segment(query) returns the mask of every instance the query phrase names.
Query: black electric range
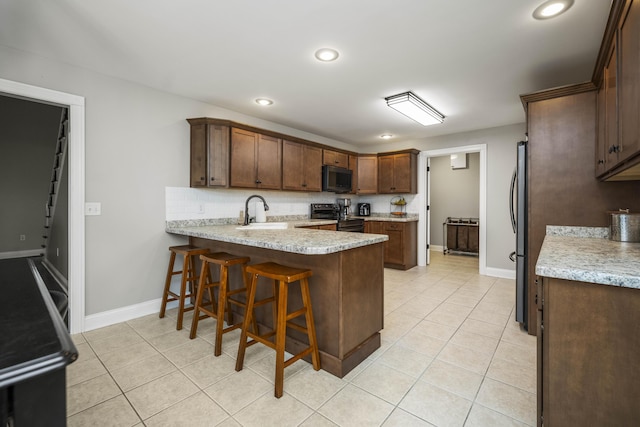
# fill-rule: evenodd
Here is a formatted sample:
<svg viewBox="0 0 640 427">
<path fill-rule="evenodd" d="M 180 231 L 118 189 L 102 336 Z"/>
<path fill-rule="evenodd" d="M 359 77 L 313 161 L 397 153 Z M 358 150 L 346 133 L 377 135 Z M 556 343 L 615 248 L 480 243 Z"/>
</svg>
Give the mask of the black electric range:
<svg viewBox="0 0 640 427">
<path fill-rule="evenodd" d="M 326 203 L 312 203 L 310 207 L 310 219 L 326 219 L 337 220 L 337 231 L 356 232 L 364 233 L 364 219 L 360 218 L 342 217 L 340 215 L 340 209 L 338 204 Z"/>
</svg>

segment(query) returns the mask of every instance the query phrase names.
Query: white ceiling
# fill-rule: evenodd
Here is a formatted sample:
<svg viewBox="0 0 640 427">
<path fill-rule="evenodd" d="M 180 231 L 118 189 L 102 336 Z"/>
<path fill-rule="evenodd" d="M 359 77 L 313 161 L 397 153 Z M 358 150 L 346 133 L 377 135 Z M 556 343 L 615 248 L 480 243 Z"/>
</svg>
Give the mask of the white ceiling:
<svg viewBox="0 0 640 427">
<path fill-rule="evenodd" d="M 590 80 L 610 7 L 611 0 L 577 0 L 568 12 L 552 20 L 535 21 L 530 14 L 543 0 L 135 0 L 0 0 L 0 44 L 198 100 L 333 139 L 360 146 L 384 143 L 378 136 L 389 132 L 399 141 L 525 122 L 519 94 Z M 423 127 L 386 106 L 384 97 L 411 90 L 446 115 L 445 124 Z M 314 51 L 322 47 L 336 48 L 341 54 L 337 62 L 323 64 L 314 59 Z M 275 100 L 273 106 L 259 107 L 253 100 L 263 96 Z"/>
</svg>

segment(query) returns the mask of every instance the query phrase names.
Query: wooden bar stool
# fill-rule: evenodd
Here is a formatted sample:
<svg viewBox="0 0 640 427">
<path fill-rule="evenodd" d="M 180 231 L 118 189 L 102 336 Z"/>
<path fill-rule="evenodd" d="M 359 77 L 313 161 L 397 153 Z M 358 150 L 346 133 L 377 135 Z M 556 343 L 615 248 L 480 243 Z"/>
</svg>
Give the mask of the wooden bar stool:
<svg viewBox="0 0 640 427">
<path fill-rule="evenodd" d="M 196 273 L 197 271 L 195 261 L 197 256 L 209 253 L 209 250 L 205 248 L 200 248 L 190 245 L 177 246 L 169 247 L 171 253 L 162 300 L 159 316 L 162 319 L 165 315 L 167 302 L 178 301 L 179 305 L 177 324 L 176 329 L 181 331 L 183 322 L 183 316 L 185 312 L 193 310 L 194 306 L 185 308 L 185 300 L 193 295 L 200 277 Z M 179 295 L 170 290 L 171 280 L 173 276 L 179 274 L 182 275 Z M 183 256 L 183 265 L 182 270 L 174 271 L 174 265 L 176 257 L 178 254 Z M 187 293 L 187 284 L 189 284 L 189 293 Z"/>
<path fill-rule="evenodd" d="M 233 324 L 233 314 L 231 310 L 231 304 L 244 308 L 246 313 L 247 278 L 246 267 L 251 258 L 237 256 L 222 252 L 199 256 L 202 262 L 200 278 L 195 303 L 194 313 L 190 335 L 191 339 L 195 338 L 199 320 L 209 317 L 215 318 L 217 322 L 214 355 L 218 357 L 221 353 L 222 334 L 241 328 L 242 323 Z M 240 265 L 244 286 L 230 291 L 229 284 L 229 266 Z M 209 264 L 216 264 L 221 268 L 218 282 L 212 281 Z M 218 302 L 216 306 L 213 290 L 218 285 Z M 245 301 L 232 298 L 239 294 L 245 294 Z M 206 290 L 209 294 L 209 303 L 202 301 Z M 227 312 L 227 325 L 224 329 L 224 316 Z M 258 330 L 254 318 L 253 323 L 254 331 Z M 211 309 L 207 309 L 204 305 L 211 305 Z"/>
<path fill-rule="evenodd" d="M 311 354 L 314 370 L 320 370 L 320 363 L 308 283 L 308 279 L 312 274 L 312 270 L 289 267 L 270 262 L 248 266 L 246 271 L 253 276 L 249 286 L 249 293 L 245 318 L 243 323 L 235 371 L 242 370 L 246 347 L 250 346 L 258 342 L 276 350 L 275 397 L 280 398 L 283 392 L 284 368 L 305 356 Z M 253 317 L 253 309 L 256 304 L 261 303 L 274 302 L 274 330 L 262 335 L 258 335 L 257 330 L 251 333 L 248 329 Z M 286 327 L 294 329 L 307 334 L 309 342 L 308 347 L 288 360 L 284 360 L 286 334 Z M 303 307 L 291 313 L 287 313 L 288 284 L 300 281 Z M 273 279 L 274 296 L 255 302 L 256 290 L 259 276 Z M 289 321 L 301 315 L 305 315 L 306 327 L 301 326 Z M 275 335 L 275 343 L 268 340 Z M 253 338 L 247 343 L 247 337 Z"/>
</svg>

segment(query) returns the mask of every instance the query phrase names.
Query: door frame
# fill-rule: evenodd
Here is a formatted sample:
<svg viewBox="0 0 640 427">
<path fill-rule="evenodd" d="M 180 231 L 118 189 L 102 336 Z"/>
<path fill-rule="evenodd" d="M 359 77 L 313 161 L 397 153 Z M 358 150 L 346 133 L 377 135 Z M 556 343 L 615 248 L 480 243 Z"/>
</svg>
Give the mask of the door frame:
<svg viewBox="0 0 640 427">
<path fill-rule="evenodd" d="M 487 144 L 472 145 L 422 151 L 419 157 L 419 195 L 424 202 L 420 203 L 419 208 L 418 241 L 418 265 L 422 266 L 427 265 L 427 244 L 430 244 L 430 215 L 427 215 L 427 204 L 430 199 L 429 193 L 431 182 L 427 182 L 427 171 L 428 159 L 431 157 L 438 157 L 461 153 L 473 153 L 477 152 L 480 154 L 479 177 L 479 274 L 486 275 L 486 257 L 487 203 L 486 196 L 487 198 Z"/>
<path fill-rule="evenodd" d="M 68 285 L 69 329 L 71 334 L 79 333 L 84 331 L 85 310 L 85 219 L 84 214 L 85 192 L 85 97 L 57 91 L 8 80 L 0 79 L 0 92 L 38 102 L 52 103 L 68 107 L 70 124 L 68 138 L 69 203 L 68 208 L 69 215 L 68 222 Z"/>
</svg>

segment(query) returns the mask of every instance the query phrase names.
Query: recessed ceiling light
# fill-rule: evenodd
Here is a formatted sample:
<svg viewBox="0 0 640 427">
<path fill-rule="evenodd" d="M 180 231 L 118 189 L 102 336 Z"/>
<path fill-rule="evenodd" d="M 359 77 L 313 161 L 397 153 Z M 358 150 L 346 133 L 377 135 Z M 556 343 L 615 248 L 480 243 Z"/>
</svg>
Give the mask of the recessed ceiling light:
<svg viewBox="0 0 640 427">
<path fill-rule="evenodd" d="M 533 17 L 540 20 L 549 19 L 557 16 L 563 13 L 569 9 L 573 4 L 575 0 L 548 0 L 543 3 L 535 9 L 533 13 Z"/>
<path fill-rule="evenodd" d="M 385 139 L 389 139 L 393 138 L 393 135 L 391 134 L 384 134 L 380 135 L 380 138 Z"/>
<path fill-rule="evenodd" d="M 323 48 L 316 51 L 315 54 L 316 59 L 323 62 L 329 62 L 333 61 L 337 59 L 339 55 L 338 51 L 330 48 Z"/>
<path fill-rule="evenodd" d="M 273 101 L 269 99 L 265 98 L 259 98 L 255 100 L 256 103 L 262 106 L 268 106 L 273 104 Z"/>
</svg>

